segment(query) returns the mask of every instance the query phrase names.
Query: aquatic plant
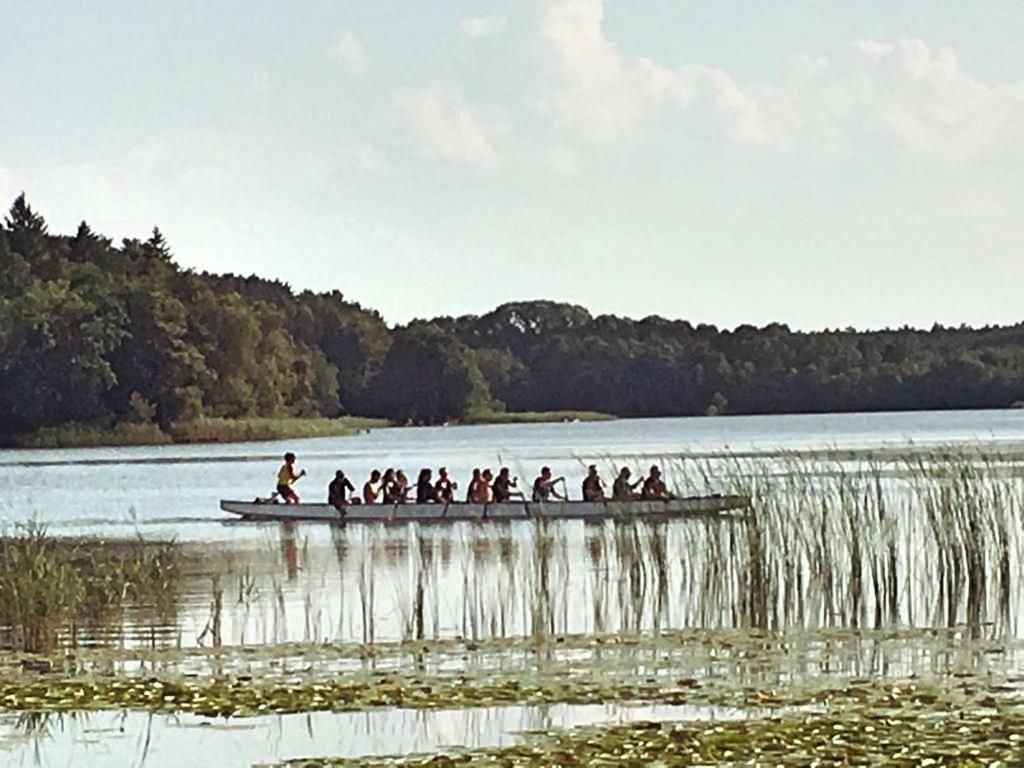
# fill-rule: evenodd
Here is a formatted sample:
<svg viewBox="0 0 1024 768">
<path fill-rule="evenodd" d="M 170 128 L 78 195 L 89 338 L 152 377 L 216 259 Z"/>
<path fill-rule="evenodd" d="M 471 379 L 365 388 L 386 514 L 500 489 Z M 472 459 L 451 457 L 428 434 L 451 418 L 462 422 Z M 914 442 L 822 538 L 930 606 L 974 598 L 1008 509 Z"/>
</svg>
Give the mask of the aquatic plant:
<svg viewBox="0 0 1024 768">
<path fill-rule="evenodd" d="M 12 647 L 36 651 L 52 647 L 62 630 L 67 631 L 70 643 L 76 643 L 79 628 L 116 613 L 129 604 L 150 606 L 160 610 L 172 610 L 177 595 L 179 567 L 178 550 L 173 542 L 150 542 L 140 539 L 113 541 L 57 538 L 49 535 L 44 526 L 31 522 L 17 527 L 13 534 L 0 537 L 0 625 L 7 630 L 7 641 Z"/>
</svg>

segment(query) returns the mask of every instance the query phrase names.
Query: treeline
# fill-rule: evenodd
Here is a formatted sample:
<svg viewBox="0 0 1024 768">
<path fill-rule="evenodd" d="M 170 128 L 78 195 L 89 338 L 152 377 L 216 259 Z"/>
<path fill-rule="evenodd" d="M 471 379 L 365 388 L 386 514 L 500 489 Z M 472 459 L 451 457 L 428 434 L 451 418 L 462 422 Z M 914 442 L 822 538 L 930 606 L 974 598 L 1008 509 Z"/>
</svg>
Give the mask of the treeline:
<svg viewBox="0 0 1024 768">
<path fill-rule="evenodd" d="M 653 317 L 637 321 L 611 316 L 595 317 L 579 306 L 543 301 L 507 304 L 484 316 L 444 317 L 389 329 L 379 314 L 345 299 L 339 291 L 294 293 L 286 284 L 254 277 L 202 274 L 180 268 L 159 229 L 146 240 L 125 239 L 117 246 L 82 222 L 74 236 L 50 235 L 43 219 L 21 196 L 14 201 L 0 231 L 0 434 L 14 434 L 71 422 L 132 422 L 168 425 L 204 417 L 371 415 L 430 424 L 503 409 L 518 411 L 589 410 L 631 416 L 1005 407 L 1024 398 L 1024 326 L 919 330 L 792 332 L 784 324 L 728 330 Z"/>
</svg>

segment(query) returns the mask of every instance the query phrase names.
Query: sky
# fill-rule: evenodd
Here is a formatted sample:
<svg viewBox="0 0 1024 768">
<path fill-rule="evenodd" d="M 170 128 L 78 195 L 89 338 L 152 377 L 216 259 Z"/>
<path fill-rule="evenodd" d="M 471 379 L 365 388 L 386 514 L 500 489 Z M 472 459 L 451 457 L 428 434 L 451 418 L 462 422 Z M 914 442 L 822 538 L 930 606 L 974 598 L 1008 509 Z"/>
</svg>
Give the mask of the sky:
<svg viewBox="0 0 1024 768">
<path fill-rule="evenodd" d="M 0 0 L 0 207 L 23 191 L 54 232 L 72 233 L 80 220 L 113 238 L 143 237 L 159 225 L 184 268 L 278 277 L 297 289 L 338 290 L 397 324 L 418 317 L 483 313 L 508 300 L 551 299 L 581 304 L 596 314 L 658 315 L 727 327 L 784 322 L 796 329 L 1003 324 L 1024 321 L 1024 114 L 1024 3 L 1013 1 L 879 0 L 714 0 L 349 1 L 55 0 L 44 5 Z"/>
</svg>

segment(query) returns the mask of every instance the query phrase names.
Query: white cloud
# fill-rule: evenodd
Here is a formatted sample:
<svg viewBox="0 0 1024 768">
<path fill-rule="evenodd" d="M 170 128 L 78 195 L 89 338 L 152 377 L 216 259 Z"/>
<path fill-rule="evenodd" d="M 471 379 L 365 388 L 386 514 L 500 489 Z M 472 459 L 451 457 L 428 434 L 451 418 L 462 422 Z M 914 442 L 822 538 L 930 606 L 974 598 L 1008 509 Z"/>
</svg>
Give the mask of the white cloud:
<svg viewBox="0 0 1024 768">
<path fill-rule="evenodd" d="M 498 34 L 505 29 L 506 21 L 503 17 L 469 17 L 461 20 L 460 27 L 464 34 L 472 38 L 484 38 Z"/>
<path fill-rule="evenodd" d="M 704 66 L 693 66 L 675 70 L 663 68 L 648 58 L 624 56 L 603 32 L 603 0 L 557 0 L 549 5 L 542 21 L 543 35 L 550 45 L 562 77 L 551 99 L 557 109 L 563 125 L 583 129 L 587 136 L 599 140 L 620 139 L 636 127 L 653 121 L 661 109 L 668 107 L 685 110 L 702 108 L 732 134 L 744 140 L 759 141 L 765 137 L 757 103 L 724 71 Z"/>
<path fill-rule="evenodd" d="M 346 64 L 353 72 L 360 73 L 365 69 L 367 59 L 364 46 L 355 34 L 348 29 L 337 33 L 329 50 L 330 55 L 336 60 Z"/>
<path fill-rule="evenodd" d="M 835 60 L 798 56 L 791 63 L 789 74 L 779 85 L 754 88 L 776 144 L 788 148 L 817 148 L 847 155 L 880 142 L 906 151 L 931 154 L 952 161 L 976 160 L 985 156 L 1009 160 L 1008 151 L 1022 158 L 1016 141 L 1024 127 L 1024 84 L 998 85 L 982 82 L 964 69 L 951 49 L 933 50 L 922 40 L 904 39 L 892 43 L 867 40 L 856 41 L 845 55 Z"/>
<path fill-rule="evenodd" d="M 778 83 L 740 84 L 724 70 L 696 64 L 670 70 L 645 57 L 625 55 L 604 33 L 602 0 L 551 0 L 542 17 L 542 33 L 549 44 L 557 74 L 543 103 L 549 106 L 561 129 L 597 142 L 636 141 L 666 125 L 665 120 L 672 111 L 684 117 L 683 127 L 707 122 L 730 139 L 780 150 L 849 155 L 864 147 L 886 144 L 908 151 L 937 154 L 954 161 L 989 155 L 1005 160 L 1008 151 L 1024 161 L 1018 137 L 1024 134 L 1024 84 L 999 85 L 982 82 L 966 71 L 950 48 L 932 49 L 922 40 L 906 39 L 893 42 L 859 40 L 837 59 L 799 55 L 792 59 L 787 75 Z"/>
<path fill-rule="evenodd" d="M 404 115 L 422 149 L 431 154 L 477 166 L 491 166 L 496 160 L 496 153 L 491 137 L 493 128 L 489 126 L 481 114 L 467 103 L 459 90 L 436 82 L 419 89 L 401 89 L 394 93 L 394 104 Z"/>
</svg>

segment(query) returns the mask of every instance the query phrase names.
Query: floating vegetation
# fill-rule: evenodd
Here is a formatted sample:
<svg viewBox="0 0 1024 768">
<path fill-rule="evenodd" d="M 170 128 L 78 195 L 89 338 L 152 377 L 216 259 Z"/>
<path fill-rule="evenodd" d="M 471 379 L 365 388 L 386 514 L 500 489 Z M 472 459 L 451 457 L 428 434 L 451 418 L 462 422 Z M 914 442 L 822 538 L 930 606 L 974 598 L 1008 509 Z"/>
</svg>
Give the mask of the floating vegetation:
<svg viewBox="0 0 1024 768">
<path fill-rule="evenodd" d="M 179 576 L 179 559 L 175 544 L 167 542 L 149 542 L 141 539 L 110 541 L 62 539 L 48 535 L 44 526 L 30 523 L 18 528 L 14 535 L 0 536 L 0 627 L 6 631 L 6 644 L 20 650 L 41 651 L 55 646 L 60 632 L 65 632 L 71 645 L 76 645 L 79 628 L 104 617 L 128 604 L 147 605 L 162 611 L 173 611 L 176 602 Z"/>
<path fill-rule="evenodd" d="M 814 636 L 692 632 L 629 638 L 564 638 L 562 642 L 419 643 L 389 646 L 343 647 L 284 646 L 275 648 L 131 653 L 137 664 L 132 673 L 111 665 L 115 657 L 109 652 L 79 653 L 72 662 L 80 669 L 75 675 L 53 663 L 53 674 L 24 674 L 0 684 L 0 709 L 49 711 L 129 709 L 236 717 L 309 711 L 359 711 L 385 707 L 416 709 L 452 709 L 514 704 L 592 704 L 638 702 L 674 705 L 706 704 L 752 712 L 856 705 L 943 701 L 965 708 L 1017 704 L 1024 698 L 1023 681 L 1007 671 L 1016 667 L 1020 649 L 1000 662 L 997 647 L 952 634 L 905 633 L 864 637 L 857 633 L 830 632 Z"/>
<path fill-rule="evenodd" d="M 267 714 L 321 711 L 358 711 L 381 707 L 399 707 L 415 709 L 456 708 L 518 703 L 567 703 L 584 704 L 634 700 L 653 701 L 670 697 L 654 683 L 606 684 L 595 681 L 524 683 L 514 679 L 494 680 L 435 678 L 413 674 L 377 674 L 367 678 L 353 674 L 339 681 L 280 686 L 259 685 L 248 679 L 210 682 L 146 678 L 46 680 L 23 683 L 0 683 L 0 710 L 65 711 L 123 709 L 142 709 L 158 712 L 189 712 L 212 717 L 243 717 Z"/>
<path fill-rule="evenodd" d="M 1018 766 L 1024 753 L 1024 713 L 984 710 L 965 712 L 944 711 L 938 701 L 932 707 L 860 708 L 843 712 L 721 722 L 638 723 L 580 728 L 527 735 L 519 745 L 493 749 L 457 750 L 431 755 L 396 756 L 391 758 L 349 759 L 312 758 L 287 761 L 288 768 L 374 768 L 387 766 L 435 768 L 501 766 L 619 766 L 758 765 L 808 766 L 833 765 L 924 766 Z"/>
</svg>

